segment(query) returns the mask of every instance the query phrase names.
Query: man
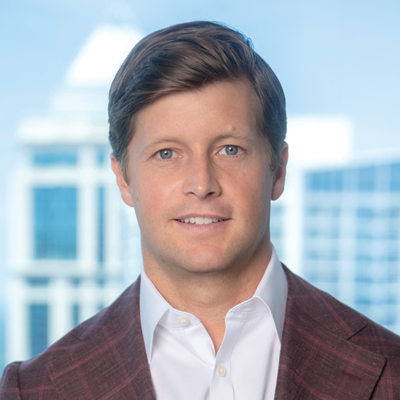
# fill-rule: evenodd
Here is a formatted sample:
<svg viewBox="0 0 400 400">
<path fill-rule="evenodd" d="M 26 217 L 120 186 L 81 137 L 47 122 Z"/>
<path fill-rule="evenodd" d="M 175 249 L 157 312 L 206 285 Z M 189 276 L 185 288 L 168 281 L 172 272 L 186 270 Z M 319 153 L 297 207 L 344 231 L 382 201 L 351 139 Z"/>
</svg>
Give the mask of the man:
<svg viewBox="0 0 400 400">
<path fill-rule="evenodd" d="M 279 263 L 276 252 L 270 243 L 269 227 L 270 201 L 278 199 L 284 188 L 288 148 L 284 141 L 286 130 L 285 98 L 278 79 L 242 35 L 221 25 L 208 22 L 194 22 L 174 26 L 151 34 L 136 45 L 117 73 L 110 91 L 109 115 L 112 164 L 123 201 L 135 209 L 141 232 L 144 270 L 141 277 L 112 305 L 76 328 L 40 355 L 23 363 L 14 363 L 6 368 L 1 383 L 1 399 L 138 399 L 142 400 L 307 399 L 400 399 L 400 338 L 305 282 Z"/>
</svg>

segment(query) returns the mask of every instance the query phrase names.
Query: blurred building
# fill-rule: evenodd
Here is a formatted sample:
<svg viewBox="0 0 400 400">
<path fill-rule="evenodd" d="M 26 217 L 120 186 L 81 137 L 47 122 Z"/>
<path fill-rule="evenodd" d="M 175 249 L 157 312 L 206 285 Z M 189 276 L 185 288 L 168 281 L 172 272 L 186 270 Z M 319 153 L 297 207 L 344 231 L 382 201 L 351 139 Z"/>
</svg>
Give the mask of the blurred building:
<svg viewBox="0 0 400 400">
<path fill-rule="evenodd" d="M 310 168 L 320 168 L 327 165 L 338 167 L 350 161 L 353 154 L 352 150 L 353 128 L 351 121 L 344 117 L 336 116 L 299 116 L 293 115 L 288 117 L 288 124 L 287 141 L 289 148 L 289 161 L 287 171 L 285 190 L 280 199 L 271 203 L 271 240 L 277 250 L 280 260 L 286 264 L 291 270 L 299 274 L 303 273 L 303 250 L 304 244 L 303 227 L 306 222 L 303 210 L 307 204 L 304 190 L 306 171 Z"/>
<path fill-rule="evenodd" d="M 400 334 L 400 157 L 395 158 L 385 157 L 382 161 L 377 159 L 356 163 L 351 163 L 339 168 L 329 169 L 321 168 L 308 171 L 305 176 L 304 222 L 303 233 L 304 240 L 302 273 L 306 279 L 391 330 Z"/>
<path fill-rule="evenodd" d="M 79 323 L 112 302 L 139 272 L 141 263 L 139 235 L 133 209 L 128 210 L 123 206 L 110 165 L 110 150 L 108 142 L 107 103 L 108 88 L 113 75 L 127 53 L 141 36 L 132 28 L 103 26 L 93 32 L 68 71 L 65 80 L 52 98 L 47 116 L 27 119 L 21 124 L 18 134 L 21 150 L 19 162 L 14 173 L 12 223 L 10 227 L 9 276 L 7 288 L 6 343 L 6 361 L 23 360 L 36 355 Z M 130 247 L 126 244 L 128 239 L 132 241 Z"/>
<path fill-rule="evenodd" d="M 291 117 L 288 124 L 289 163 L 286 189 L 281 199 L 271 204 L 271 238 L 281 259 L 290 268 L 310 282 L 389 329 L 400 334 L 400 159 L 397 152 L 390 156 L 388 150 L 383 154 L 375 153 L 356 161 L 352 149 L 352 127 L 350 122 L 343 118 Z"/>
</svg>

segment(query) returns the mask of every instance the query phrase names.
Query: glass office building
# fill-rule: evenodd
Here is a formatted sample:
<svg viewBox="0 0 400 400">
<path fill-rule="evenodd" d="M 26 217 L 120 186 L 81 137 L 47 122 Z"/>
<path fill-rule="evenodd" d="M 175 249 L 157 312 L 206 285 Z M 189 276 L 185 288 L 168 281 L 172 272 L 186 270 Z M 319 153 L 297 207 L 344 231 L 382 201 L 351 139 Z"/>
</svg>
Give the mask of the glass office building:
<svg viewBox="0 0 400 400">
<path fill-rule="evenodd" d="M 391 162 L 372 162 L 326 170 L 318 169 L 310 170 L 305 174 L 304 185 L 303 219 L 302 233 L 303 237 L 302 274 L 307 280 L 341 300 L 390 330 L 400 333 L 400 260 L 399 256 L 400 234 L 400 160 Z"/>
<path fill-rule="evenodd" d="M 109 85 L 115 70 L 105 71 L 101 68 L 116 68 L 138 38 L 138 33 L 127 27 L 103 26 L 94 31 L 66 74 L 65 80 L 52 98 L 48 112 L 44 116 L 27 119 L 21 124 L 17 133 L 20 147 L 19 159 L 15 171 L 13 191 L 13 212 L 10 230 L 10 257 L 8 264 L 6 331 L 6 362 L 26 359 L 39 353 L 78 324 L 111 303 L 140 272 L 141 260 L 138 229 L 135 223 L 134 210 L 123 205 L 110 165 L 110 147 L 108 143 L 107 102 Z M 118 57 L 114 67 L 110 60 L 114 51 Z M 129 258 L 121 259 L 127 252 L 123 246 L 129 247 Z M 104 44 L 110 42 L 111 50 Z M 120 48 L 123 43 L 127 51 Z"/>
<path fill-rule="evenodd" d="M 54 114 L 44 119 L 28 121 L 23 128 L 21 140 L 22 149 L 20 166 L 16 175 L 15 192 L 15 215 L 12 234 L 11 269 L 8 287 L 10 301 L 7 316 L 6 357 L 7 361 L 26 358 L 36 355 L 80 322 L 88 318 L 115 299 L 126 285 L 122 268 L 120 243 L 122 232 L 121 221 L 122 205 L 108 161 L 110 151 L 105 133 L 107 128 L 106 121 L 99 121 L 98 125 L 91 123 L 86 133 L 67 140 L 58 131 L 66 126 L 62 116 Z M 70 118 L 68 123 L 72 133 L 82 122 Z M 46 136 L 44 127 L 51 122 L 51 137 Z M 37 134 L 38 126 L 42 126 L 42 137 Z"/>
</svg>

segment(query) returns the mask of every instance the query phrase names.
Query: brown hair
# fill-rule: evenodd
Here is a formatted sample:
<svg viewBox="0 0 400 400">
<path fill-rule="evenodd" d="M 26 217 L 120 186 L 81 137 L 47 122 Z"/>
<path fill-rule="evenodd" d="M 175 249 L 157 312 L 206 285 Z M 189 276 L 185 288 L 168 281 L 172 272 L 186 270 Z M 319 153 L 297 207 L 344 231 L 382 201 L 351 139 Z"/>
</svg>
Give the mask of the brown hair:
<svg viewBox="0 0 400 400">
<path fill-rule="evenodd" d="M 275 169 L 280 160 L 280 150 L 286 134 L 286 120 L 285 97 L 278 79 L 266 62 L 254 51 L 250 40 L 241 33 L 218 23 L 203 21 L 178 24 L 155 32 L 142 39 L 131 51 L 119 69 L 110 88 L 108 109 L 109 117 L 109 138 L 116 160 L 120 162 L 126 180 L 127 148 L 134 134 L 135 116 L 140 110 L 163 96 L 173 93 L 197 89 L 214 82 L 247 78 L 254 90 L 257 122 L 260 131 L 266 138 L 269 145 L 271 158 L 271 169 Z"/>
</svg>

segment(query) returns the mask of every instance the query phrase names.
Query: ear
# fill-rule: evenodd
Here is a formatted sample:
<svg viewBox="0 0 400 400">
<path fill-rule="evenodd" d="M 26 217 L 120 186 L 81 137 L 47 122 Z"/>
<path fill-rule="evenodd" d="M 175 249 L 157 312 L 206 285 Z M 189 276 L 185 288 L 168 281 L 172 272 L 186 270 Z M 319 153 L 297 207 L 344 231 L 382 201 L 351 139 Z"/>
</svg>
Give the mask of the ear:
<svg viewBox="0 0 400 400">
<path fill-rule="evenodd" d="M 280 158 L 279 163 L 274 172 L 274 181 L 271 198 L 273 200 L 277 200 L 282 194 L 284 190 L 287 163 L 288 161 L 288 144 L 284 141 L 280 153 Z"/>
<path fill-rule="evenodd" d="M 118 186 L 120 190 L 121 196 L 123 200 L 128 206 L 133 207 L 135 207 L 134 206 L 131 195 L 129 186 L 127 184 L 123 175 L 121 164 L 120 162 L 116 160 L 114 153 L 111 153 L 111 163 L 112 169 L 116 176 L 116 181 Z"/>
</svg>

